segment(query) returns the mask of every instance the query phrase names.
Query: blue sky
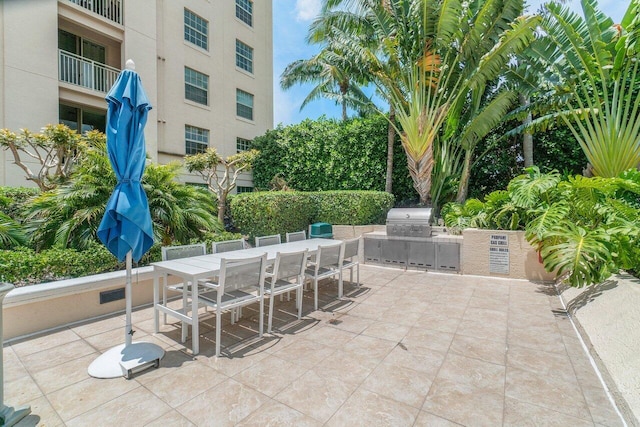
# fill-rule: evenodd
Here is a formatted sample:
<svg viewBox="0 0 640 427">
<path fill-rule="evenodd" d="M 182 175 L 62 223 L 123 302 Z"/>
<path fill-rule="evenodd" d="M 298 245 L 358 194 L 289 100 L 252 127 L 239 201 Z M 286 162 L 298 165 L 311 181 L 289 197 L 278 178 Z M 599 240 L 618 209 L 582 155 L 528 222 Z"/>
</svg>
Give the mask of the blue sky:
<svg viewBox="0 0 640 427">
<path fill-rule="evenodd" d="M 321 0 L 273 0 L 274 88 L 274 126 L 280 123 L 287 124 L 293 124 L 298 123 L 306 118 L 314 119 L 324 115 L 328 117 L 341 117 L 341 107 L 335 105 L 334 101 L 320 100 L 314 101 L 308 105 L 300 112 L 299 107 L 311 89 L 312 85 L 298 85 L 286 91 L 281 90 L 279 83 L 280 76 L 287 65 L 292 62 L 299 59 L 307 59 L 317 52 L 317 47 L 307 45 L 305 41 L 309 25 L 318 14 L 320 10 Z M 616 21 L 620 21 L 631 0 L 599 0 L 600 9 L 605 11 Z M 538 9 L 543 0 L 529 0 L 529 10 L 534 11 Z M 572 0 L 568 3 L 575 11 L 580 11 L 580 0 Z"/>
</svg>

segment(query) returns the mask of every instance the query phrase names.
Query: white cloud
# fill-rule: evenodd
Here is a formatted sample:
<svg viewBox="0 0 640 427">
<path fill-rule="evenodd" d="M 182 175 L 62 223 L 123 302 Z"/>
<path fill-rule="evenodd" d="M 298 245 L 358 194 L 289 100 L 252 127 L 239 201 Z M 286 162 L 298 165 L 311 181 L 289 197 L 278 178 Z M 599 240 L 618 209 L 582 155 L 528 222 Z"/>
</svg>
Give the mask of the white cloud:
<svg viewBox="0 0 640 427">
<path fill-rule="evenodd" d="M 296 4 L 295 8 L 296 12 L 296 19 L 299 21 L 310 21 L 317 17 L 320 13 L 321 9 L 321 0 L 296 0 Z"/>
</svg>

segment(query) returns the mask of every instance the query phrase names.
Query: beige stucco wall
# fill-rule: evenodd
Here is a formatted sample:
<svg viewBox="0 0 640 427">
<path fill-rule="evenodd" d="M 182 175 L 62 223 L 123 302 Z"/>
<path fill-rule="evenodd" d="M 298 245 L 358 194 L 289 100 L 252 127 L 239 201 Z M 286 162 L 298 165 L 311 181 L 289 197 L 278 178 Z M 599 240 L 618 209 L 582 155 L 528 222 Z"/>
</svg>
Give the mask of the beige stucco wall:
<svg viewBox="0 0 640 427">
<path fill-rule="evenodd" d="M 525 239 L 523 231 L 503 231 L 472 229 L 464 229 L 463 234 L 463 240 L 461 253 L 462 269 L 462 274 L 513 278 L 517 279 L 526 279 L 536 281 L 551 281 L 555 280 L 555 274 L 546 272 L 538 259 L 538 254 Z M 492 234 L 508 235 L 509 261 L 509 274 L 501 274 L 490 272 L 489 259 L 490 238 Z"/>
</svg>

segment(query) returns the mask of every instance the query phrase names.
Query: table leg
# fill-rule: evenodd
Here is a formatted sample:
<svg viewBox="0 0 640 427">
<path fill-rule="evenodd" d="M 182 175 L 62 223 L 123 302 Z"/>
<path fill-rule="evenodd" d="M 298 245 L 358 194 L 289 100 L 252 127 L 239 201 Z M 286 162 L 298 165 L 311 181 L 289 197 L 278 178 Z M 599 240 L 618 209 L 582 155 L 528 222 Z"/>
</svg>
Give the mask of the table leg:
<svg viewBox="0 0 640 427">
<path fill-rule="evenodd" d="M 192 344 L 193 354 L 196 355 L 199 353 L 199 332 L 198 311 L 198 307 L 199 303 L 198 298 L 198 285 L 197 280 L 194 276 L 192 279 Z M 221 328 L 217 323 L 215 328 Z"/>
<path fill-rule="evenodd" d="M 159 333 L 159 312 L 157 308 L 158 304 L 159 296 L 159 279 L 158 274 L 155 274 L 154 277 L 153 281 L 154 287 L 153 293 L 154 303 L 154 329 L 155 333 Z"/>
</svg>

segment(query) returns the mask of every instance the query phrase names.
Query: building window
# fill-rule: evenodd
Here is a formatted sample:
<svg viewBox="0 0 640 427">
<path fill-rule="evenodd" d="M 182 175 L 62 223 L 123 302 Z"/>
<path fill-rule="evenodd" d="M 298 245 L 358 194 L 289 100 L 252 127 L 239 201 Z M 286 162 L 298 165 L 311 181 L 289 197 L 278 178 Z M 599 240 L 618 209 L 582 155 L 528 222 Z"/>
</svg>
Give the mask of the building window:
<svg viewBox="0 0 640 427">
<path fill-rule="evenodd" d="M 236 66 L 250 73 L 253 73 L 253 48 L 240 41 L 236 39 Z"/>
<path fill-rule="evenodd" d="M 238 137 L 237 138 L 237 153 L 243 152 L 249 150 L 251 145 L 251 140 L 246 139 Z"/>
<path fill-rule="evenodd" d="M 196 127 L 195 126 L 185 125 L 185 151 L 187 155 L 191 155 L 205 152 L 209 145 L 209 130 Z"/>
<path fill-rule="evenodd" d="M 237 89 L 237 116 L 245 118 L 253 121 L 253 107 L 254 95 L 239 89 Z"/>
<path fill-rule="evenodd" d="M 189 68 L 185 66 L 185 98 L 187 99 L 204 105 L 208 105 L 208 83 L 209 77 L 206 75 Z"/>
<path fill-rule="evenodd" d="M 208 21 L 197 15 L 185 8 L 184 11 L 184 39 L 189 42 L 206 50 L 208 50 Z"/>
<path fill-rule="evenodd" d="M 237 186 L 236 189 L 236 193 L 239 194 L 243 193 L 252 192 L 254 188 L 249 186 Z"/>
<path fill-rule="evenodd" d="M 248 25 L 252 27 L 252 10 L 253 0 L 236 0 L 236 17 Z"/>
<path fill-rule="evenodd" d="M 80 133 L 84 133 L 93 130 L 97 130 L 104 133 L 106 128 L 106 113 L 104 112 L 92 111 L 63 104 L 59 104 L 59 122 Z"/>
</svg>

